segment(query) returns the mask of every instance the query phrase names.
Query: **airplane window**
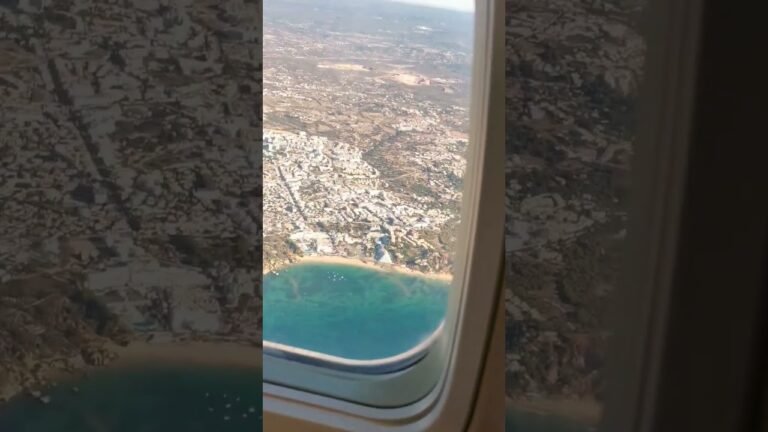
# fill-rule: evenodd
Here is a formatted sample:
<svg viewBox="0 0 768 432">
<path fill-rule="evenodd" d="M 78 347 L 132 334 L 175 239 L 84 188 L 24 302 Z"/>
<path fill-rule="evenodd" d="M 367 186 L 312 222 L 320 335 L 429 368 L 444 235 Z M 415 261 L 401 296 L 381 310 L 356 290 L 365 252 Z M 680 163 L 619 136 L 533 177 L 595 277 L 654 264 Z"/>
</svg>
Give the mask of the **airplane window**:
<svg viewBox="0 0 768 432">
<path fill-rule="evenodd" d="M 264 3 L 264 344 L 268 352 L 330 367 L 354 366 L 352 370 L 384 372 L 417 360 L 442 330 L 451 297 L 458 294 L 454 282 L 456 233 L 461 227 L 460 212 L 469 138 L 469 104 L 473 34 L 473 1 L 456 0 L 449 2 L 375 0 L 319 2 L 306 0 L 271 0 Z"/>
<path fill-rule="evenodd" d="M 641 0 L 607 1 L 557 1 L 545 3 L 507 0 L 506 61 L 507 94 L 506 109 L 507 192 L 506 273 L 506 365 L 507 431 L 585 431 L 599 424 L 604 399 L 606 347 L 613 335 L 605 320 L 617 282 L 627 224 L 628 178 L 635 134 L 634 125 L 638 85 L 642 75 L 645 46 L 639 27 L 645 2 Z"/>
</svg>

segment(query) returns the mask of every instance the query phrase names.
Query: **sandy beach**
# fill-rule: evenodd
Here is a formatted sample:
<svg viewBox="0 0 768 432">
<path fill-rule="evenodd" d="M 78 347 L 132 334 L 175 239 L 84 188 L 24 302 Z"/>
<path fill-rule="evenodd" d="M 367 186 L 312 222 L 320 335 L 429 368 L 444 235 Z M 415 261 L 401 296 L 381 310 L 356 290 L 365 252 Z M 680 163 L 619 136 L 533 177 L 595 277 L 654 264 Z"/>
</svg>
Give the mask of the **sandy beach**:
<svg viewBox="0 0 768 432">
<path fill-rule="evenodd" d="M 120 357 L 106 367 L 113 367 L 132 366 L 146 364 L 176 364 L 210 366 L 229 366 L 239 368 L 262 368 L 262 348 L 227 342 L 179 342 L 157 343 L 135 342 L 125 347 L 116 347 L 115 350 Z"/>
<path fill-rule="evenodd" d="M 506 398 L 506 408 L 543 415 L 557 417 L 579 424 L 586 426 L 596 426 L 600 421 L 602 414 L 602 407 L 600 403 L 594 400 L 586 400 L 566 399 L 562 398 L 552 399 L 538 398 L 534 399 L 524 398 Z"/>
<path fill-rule="evenodd" d="M 382 264 L 358 258 L 351 258 L 336 256 L 303 256 L 294 264 L 331 264 L 353 266 L 367 268 L 383 272 L 388 272 L 406 274 L 431 279 L 449 282 L 453 280 L 453 275 L 445 273 L 426 273 L 410 269 L 403 266 L 388 264 Z"/>
</svg>

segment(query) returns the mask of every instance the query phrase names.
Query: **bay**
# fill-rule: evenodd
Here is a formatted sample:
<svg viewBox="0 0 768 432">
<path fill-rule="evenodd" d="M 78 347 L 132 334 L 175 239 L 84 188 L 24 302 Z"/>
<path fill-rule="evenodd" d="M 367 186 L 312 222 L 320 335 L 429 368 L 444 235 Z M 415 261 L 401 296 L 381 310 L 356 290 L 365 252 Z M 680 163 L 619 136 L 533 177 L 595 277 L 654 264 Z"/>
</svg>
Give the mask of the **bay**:
<svg viewBox="0 0 768 432">
<path fill-rule="evenodd" d="M 264 311 L 263 320 L 265 340 L 350 359 L 363 360 L 379 359 L 400 354 L 414 347 L 433 333 L 445 318 L 450 282 L 406 273 L 391 272 L 360 266 L 336 264 L 310 264 L 300 263 L 266 275 L 264 279 Z"/>
</svg>

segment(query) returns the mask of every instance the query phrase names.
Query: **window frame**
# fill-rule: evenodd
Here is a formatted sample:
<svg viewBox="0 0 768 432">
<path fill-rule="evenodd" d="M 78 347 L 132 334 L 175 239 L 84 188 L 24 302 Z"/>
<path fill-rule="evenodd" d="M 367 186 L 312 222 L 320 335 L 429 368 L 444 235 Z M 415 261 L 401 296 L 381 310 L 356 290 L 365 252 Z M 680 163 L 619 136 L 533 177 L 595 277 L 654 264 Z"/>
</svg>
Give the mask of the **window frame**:
<svg viewBox="0 0 768 432">
<path fill-rule="evenodd" d="M 488 349 L 502 283 L 504 211 L 504 159 L 504 44 L 503 40 L 504 4 L 502 0 L 476 0 L 470 112 L 470 139 L 461 214 L 461 224 L 458 231 L 455 273 L 445 321 L 445 331 L 439 332 L 426 354 L 416 364 L 399 371 L 380 374 L 361 373 L 326 368 L 276 356 L 264 355 L 263 405 L 265 418 L 272 416 L 295 419 L 336 430 L 365 431 L 462 431 L 469 420 Z"/>
</svg>

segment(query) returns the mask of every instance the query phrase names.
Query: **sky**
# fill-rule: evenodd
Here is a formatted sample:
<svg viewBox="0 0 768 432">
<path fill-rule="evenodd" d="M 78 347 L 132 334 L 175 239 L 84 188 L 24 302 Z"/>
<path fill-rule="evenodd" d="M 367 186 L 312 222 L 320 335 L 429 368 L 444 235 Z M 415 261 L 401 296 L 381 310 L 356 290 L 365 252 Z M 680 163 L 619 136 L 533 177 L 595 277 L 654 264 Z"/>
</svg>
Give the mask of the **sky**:
<svg viewBox="0 0 768 432">
<path fill-rule="evenodd" d="M 474 11 L 475 0 L 391 0 L 396 2 L 415 4 L 424 6 L 455 10 L 470 12 Z"/>
</svg>

